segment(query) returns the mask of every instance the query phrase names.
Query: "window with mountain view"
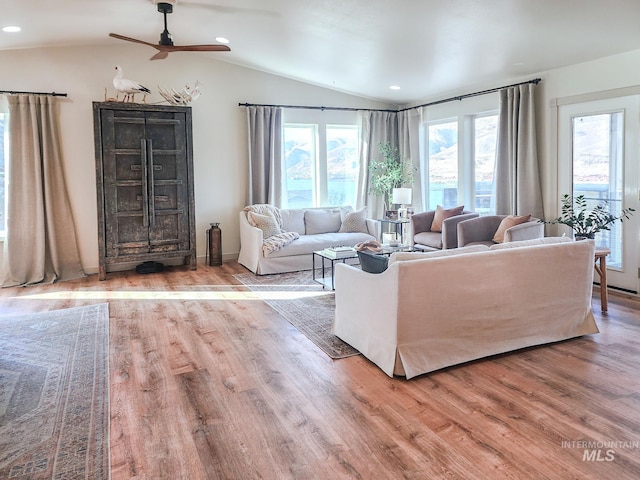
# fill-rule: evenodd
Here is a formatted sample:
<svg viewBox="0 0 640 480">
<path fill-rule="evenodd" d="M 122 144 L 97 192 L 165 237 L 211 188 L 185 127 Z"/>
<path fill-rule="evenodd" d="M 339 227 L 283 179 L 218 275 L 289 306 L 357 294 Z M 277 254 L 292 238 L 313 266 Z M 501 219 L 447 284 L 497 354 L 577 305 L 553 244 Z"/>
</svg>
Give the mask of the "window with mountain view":
<svg viewBox="0 0 640 480">
<path fill-rule="evenodd" d="M 432 210 L 439 205 L 449 208 L 464 204 L 467 209 L 483 214 L 494 213 L 491 200 L 493 194 L 498 114 L 482 115 L 462 116 L 453 120 L 444 120 L 440 122 L 430 122 L 426 128 L 427 143 L 428 149 L 427 153 L 426 172 L 427 209 Z M 459 138 L 464 138 L 463 144 L 459 145 Z M 461 175 L 459 169 L 466 173 Z"/>
<path fill-rule="evenodd" d="M 615 112 L 573 117 L 572 143 L 573 147 L 573 196 L 584 195 L 590 209 L 605 201 L 608 209 L 614 215 L 622 210 L 623 194 L 623 181 L 622 183 L 624 117 L 622 112 Z M 608 247 L 612 251 L 606 263 L 611 267 L 622 267 L 622 223 L 616 222 L 610 226 L 610 230 L 603 230 L 596 235 L 596 244 Z"/>
<path fill-rule="evenodd" d="M 494 174 L 496 156 L 498 115 L 474 116 L 473 128 L 474 150 L 473 148 L 474 183 L 473 187 L 474 205 L 474 211 L 481 214 L 495 214 L 495 207 L 491 200 L 494 193 Z"/>
<path fill-rule="evenodd" d="M 428 183 L 427 187 L 428 195 L 428 209 L 433 210 L 439 205 L 448 208 L 458 206 L 458 120 L 428 125 L 428 149 L 427 172 Z"/>
<path fill-rule="evenodd" d="M 283 208 L 298 208 L 337 205 L 355 205 L 358 170 L 358 127 L 354 125 L 327 125 L 286 123 L 283 130 L 284 158 L 285 170 Z"/>
</svg>

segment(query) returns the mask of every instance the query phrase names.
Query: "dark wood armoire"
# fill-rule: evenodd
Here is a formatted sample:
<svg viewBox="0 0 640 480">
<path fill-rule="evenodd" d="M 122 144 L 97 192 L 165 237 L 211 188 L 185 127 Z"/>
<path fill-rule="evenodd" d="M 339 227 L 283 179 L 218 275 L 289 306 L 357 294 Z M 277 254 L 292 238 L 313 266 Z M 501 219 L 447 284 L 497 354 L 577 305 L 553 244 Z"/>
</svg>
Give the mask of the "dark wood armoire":
<svg viewBox="0 0 640 480">
<path fill-rule="evenodd" d="M 120 264 L 130 264 L 151 261 L 162 262 L 169 259 L 183 258 L 184 263 L 196 269 L 196 256 L 191 108 L 114 102 L 93 102 L 97 191 L 99 250 L 99 274 L 102 281 L 111 267 Z"/>
</svg>

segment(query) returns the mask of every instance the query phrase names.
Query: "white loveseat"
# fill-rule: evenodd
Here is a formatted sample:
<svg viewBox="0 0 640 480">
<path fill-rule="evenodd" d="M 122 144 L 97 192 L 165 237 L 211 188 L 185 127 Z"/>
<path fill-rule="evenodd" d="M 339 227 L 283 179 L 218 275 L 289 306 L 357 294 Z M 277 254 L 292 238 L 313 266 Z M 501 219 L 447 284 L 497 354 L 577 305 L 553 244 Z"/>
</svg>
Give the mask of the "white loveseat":
<svg viewBox="0 0 640 480">
<path fill-rule="evenodd" d="M 390 376 L 399 375 L 409 378 L 446 367 L 496 354 L 598 332 L 591 309 L 594 255 L 594 241 L 575 241 L 560 237 L 499 244 L 491 247 L 480 245 L 438 252 L 393 254 L 388 269 L 380 274 L 370 274 L 348 265 L 336 265 L 336 308 L 333 333 L 357 349 Z"/>
<path fill-rule="evenodd" d="M 312 269 L 312 252 L 333 246 L 353 246 L 358 243 L 378 238 L 378 224 L 376 220 L 366 218 L 366 208 L 355 211 L 350 207 L 339 207 L 296 209 L 281 209 L 266 205 L 247 206 L 240 213 L 240 238 L 241 244 L 238 262 L 257 275 L 289 272 Z M 273 214 L 281 233 L 266 237 L 271 231 L 256 225 L 254 210 Z M 286 245 L 273 247 L 273 241 L 285 238 Z"/>
</svg>

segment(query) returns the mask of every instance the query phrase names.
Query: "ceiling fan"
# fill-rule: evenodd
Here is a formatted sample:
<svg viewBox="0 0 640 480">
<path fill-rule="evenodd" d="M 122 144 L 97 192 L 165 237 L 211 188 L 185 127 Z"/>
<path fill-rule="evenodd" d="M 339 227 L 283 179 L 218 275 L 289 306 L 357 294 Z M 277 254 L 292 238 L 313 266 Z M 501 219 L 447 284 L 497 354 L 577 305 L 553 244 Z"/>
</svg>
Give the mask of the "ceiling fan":
<svg viewBox="0 0 640 480">
<path fill-rule="evenodd" d="M 173 43 L 172 37 L 167 28 L 167 14 L 173 13 L 173 4 L 165 2 L 158 2 L 157 7 L 158 11 L 164 14 L 164 30 L 161 34 L 159 43 L 155 44 L 110 32 L 109 36 L 115 38 L 135 43 L 138 43 L 150 46 L 158 50 L 158 53 L 151 57 L 150 60 L 156 60 L 166 58 L 170 52 L 183 51 L 197 51 L 201 52 L 226 51 L 230 51 L 229 47 L 222 44 L 200 45 L 188 45 L 178 46 Z"/>
</svg>

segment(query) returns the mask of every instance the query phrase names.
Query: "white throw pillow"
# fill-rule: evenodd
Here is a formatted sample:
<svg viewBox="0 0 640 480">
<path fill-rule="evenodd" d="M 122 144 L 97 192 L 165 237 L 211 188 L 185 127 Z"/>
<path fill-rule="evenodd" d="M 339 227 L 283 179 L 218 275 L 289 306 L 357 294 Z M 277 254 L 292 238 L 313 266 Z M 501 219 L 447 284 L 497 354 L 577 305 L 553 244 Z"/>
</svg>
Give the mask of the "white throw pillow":
<svg viewBox="0 0 640 480">
<path fill-rule="evenodd" d="M 340 211 L 338 209 L 334 210 L 324 209 L 310 209 L 305 211 L 305 231 L 306 235 L 326 233 L 335 233 L 340 229 L 341 223 Z"/>
<path fill-rule="evenodd" d="M 249 223 L 254 225 L 259 228 L 263 231 L 263 238 L 265 239 L 271 236 L 281 233 L 280 228 L 276 219 L 272 214 L 260 214 L 252 211 L 248 211 L 247 214 L 249 221 Z"/>
<path fill-rule="evenodd" d="M 367 226 L 366 219 L 367 208 L 366 206 L 358 210 L 348 213 L 344 216 L 339 232 L 354 232 L 369 233 Z"/>
</svg>

